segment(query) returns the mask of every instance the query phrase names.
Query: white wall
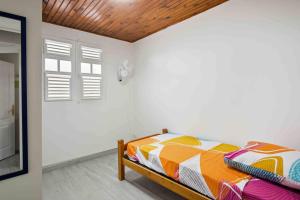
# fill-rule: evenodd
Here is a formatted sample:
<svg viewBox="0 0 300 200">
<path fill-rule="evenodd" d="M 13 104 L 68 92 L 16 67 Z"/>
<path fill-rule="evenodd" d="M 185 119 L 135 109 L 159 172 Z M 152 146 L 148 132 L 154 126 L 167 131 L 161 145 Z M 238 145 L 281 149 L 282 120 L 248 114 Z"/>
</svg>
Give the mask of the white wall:
<svg viewBox="0 0 300 200">
<path fill-rule="evenodd" d="M 73 83 L 73 101 L 65 102 L 43 102 L 43 115 L 44 119 L 43 132 L 43 166 L 47 166 L 53 164 L 115 148 L 117 139 L 123 138 L 128 139 L 132 138 L 131 117 L 132 119 L 132 108 L 130 98 L 130 83 L 126 85 L 122 85 L 117 81 L 116 70 L 118 66 L 127 58 L 132 64 L 132 57 L 133 47 L 130 43 L 96 35 L 80 31 L 59 26 L 43 23 L 43 37 L 53 37 L 63 39 L 75 40 L 89 44 L 103 49 L 104 84 L 103 86 L 104 92 L 102 100 L 80 100 L 80 91 L 78 77 Z"/>
<path fill-rule="evenodd" d="M 243 144 L 250 139 L 272 142 L 299 148 L 300 142 L 300 45 L 300 1 L 296 0 L 280 1 L 254 0 L 248 1 L 232 0 L 215 8 L 137 42 L 135 46 L 136 67 L 133 92 L 134 110 L 136 124 L 135 133 L 157 131 L 165 126 L 174 131 L 196 134 L 203 138 L 214 139 L 239 144 Z"/>
<path fill-rule="evenodd" d="M 27 17 L 27 51 L 28 83 L 28 122 L 29 128 L 28 132 L 29 150 L 29 174 L 20 176 L 0 182 L 0 200 L 41 200 L 41 171 L 42 157 L 41 152 L 42 148 L 41 146 L 42 142 L 41 139 L 42 133 L 41 123 L 42 125 L 41 102 L 41 47 L 41 34 L 42 12 L 42 1 L 38 0 L 9 0 L 3 1 L 0 1 L 0 10 L 3 11 L 12 13 Z"/>
<path fill-rule="evenodd" d="M 298 10 L 300 2 L 296 0 L 283 1 L 277 0 L 271 2 L 258 0 L 246 1 L 233 0 L 137 42 L 133 44 L 71 29 L 43 23 L 43 35 L 58 38 L 76 40 L 103 48 L 104 70 L 104 98 L 100 101 L 79 101 L 78 81 L 75 81 L 73 91 L 74 97 L 72 102 L 43 102 L 44 123 L 43 130 L 43 166 L 54 164 L 114 148 L 117 138 L 131 139 L 133 133 L 140 135 L 155 131 L 165 127 L 177 132 L 196 134 L 203 138 L 214 139 L 238 144 L 242 144 L 251 139 L 260 140 L 298 147 L 300 139 L 298 132 L 300 128 L 300 109 L 298 105 L 300 98 L 300 45 L 300 14 Z M 135 71 L 134 80 L 127 85 L 120 85 L 116 79 L 116 68 L 125 59 L 135 63 Z"/>
</svg>

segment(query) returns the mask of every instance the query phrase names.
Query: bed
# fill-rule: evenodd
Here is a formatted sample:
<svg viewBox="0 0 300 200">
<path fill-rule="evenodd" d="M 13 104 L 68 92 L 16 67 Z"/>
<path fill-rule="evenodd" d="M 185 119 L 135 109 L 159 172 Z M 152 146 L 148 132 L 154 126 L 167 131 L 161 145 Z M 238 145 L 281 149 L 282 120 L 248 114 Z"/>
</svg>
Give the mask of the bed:
<svg viewBox="0 0 300 200">
<path fill-rule="evenodd" d="M 118 176 L 121 181 L 125 179 L 125 173 L 124 168 L 126 166 L 143 175 L 187 199 L 200 200 L 216 199 L 225 200 L 245 199 L 252 200 L 265 200 L 270 199 L 274 200 L 285 199 L 287 200 L 300 199 L 300 192 L 290 189 L 256 178 L 227 166 L 224 162 L 224 154 L 238 150 L 238 146 L 223 143 L 215 141 L 200 140 L 199 138 L 191 136 L 169 133 L 167 129 L 163 129 L 162 134 L 157 134 L 131 141 L 125 144 L 123 139 L 118 141 Z"/>
</svg>

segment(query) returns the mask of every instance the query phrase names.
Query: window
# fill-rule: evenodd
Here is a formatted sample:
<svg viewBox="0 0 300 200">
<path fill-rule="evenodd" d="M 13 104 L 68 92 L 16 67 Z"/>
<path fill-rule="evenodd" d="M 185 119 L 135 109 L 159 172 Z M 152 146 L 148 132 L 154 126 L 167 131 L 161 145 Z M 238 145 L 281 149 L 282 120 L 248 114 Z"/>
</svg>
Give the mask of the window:
<svg viewBox="0 0 300 200">
<path fill-rule="evenodd" d="M 72 44 L 68 43 L 60 42 L 46 39 L 44 42 L 44 62 L 45 80 L 44 78 L 45 84 L 45 100 L 48 101 L 71 100 L 71 89 L 72 67 Z"/>
<path fill-rule="evenodd" d="M 101 54 L 102 53 L 101 49 L 93 48 L 84 46 L 80 46 L 80 66 L 81 88 L 81 98 L 84 99 L 100 99 L 101 97 L 101 91 L 102 75 Z"/>
<path fill-rule="evenodd" d="M 74 69 L 78 69 L 76 73 L 80 75 L 75 77 L 76 82 L 80 80 L 80 84 L 76 84 L 75 87 L 80 86 L 80 99 L 101 99 L 102 77 L 102 67 L 101 60 L 102 50 L 98 48 L 95 48 L 82 45 L 77 42 L 64 42 L 53 39 L 44 39 L 44 69 L 45 101 L 63 101 L 72 99 L 72 84 Z M 78 55 L 78 59 L 75 59 L 73 52 L 75 52 L 75 48 L 76 46 L 76 51 Z"/>
</svg>

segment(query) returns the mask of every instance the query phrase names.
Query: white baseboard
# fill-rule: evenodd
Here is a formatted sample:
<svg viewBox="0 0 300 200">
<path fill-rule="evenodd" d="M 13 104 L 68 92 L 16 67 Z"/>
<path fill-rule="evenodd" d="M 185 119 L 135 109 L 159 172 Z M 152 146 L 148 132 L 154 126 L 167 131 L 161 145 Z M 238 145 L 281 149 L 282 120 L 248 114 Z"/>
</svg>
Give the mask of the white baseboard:
<svg viewBox="0 0 300 200">
<path fill-rule="evenodd" d="M 117 148 L 116 148 L 114 149 L 113 149 L 97 153 L 81 157 L 66 161 L 45 166 L 43 166 L 43 173 L 45 173 L 58 169 L 72 165 L 86 161 L 101 157 L 107 155 L 112 154 L 117 152 Z"/>
</svg>

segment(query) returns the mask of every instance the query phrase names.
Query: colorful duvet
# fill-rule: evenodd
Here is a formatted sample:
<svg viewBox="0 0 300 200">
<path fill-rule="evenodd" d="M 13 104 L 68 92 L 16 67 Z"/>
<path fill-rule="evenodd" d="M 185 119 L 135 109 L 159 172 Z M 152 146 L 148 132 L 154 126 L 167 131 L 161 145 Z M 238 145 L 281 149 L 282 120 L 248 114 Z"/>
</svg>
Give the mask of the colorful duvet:
<svg viewBox="0 0 300 200">
<path fill-rule="evenodd" d="M 213 199 L 226 200 L 237 200 L 241 199 L 254 200 L 287 200 L 300 199 L 300 192 L 296 191 L 255 178 L 253 178 L 249 175 L 229 167 L 224 162 L 224 154 L 238 150 L 239 147 L 214 141 L 209 141 L 201 140 L 195 137 L 186 135 L 181 135 L 168 133 L 144 139 L 129 143 L 127 149 L 127 153 L 130 159 L 146 166 L 179 182 L 188 186 L 203 194 Z"/>
</svg>

